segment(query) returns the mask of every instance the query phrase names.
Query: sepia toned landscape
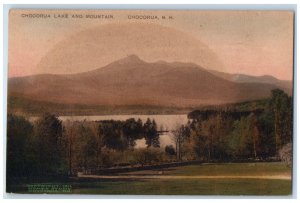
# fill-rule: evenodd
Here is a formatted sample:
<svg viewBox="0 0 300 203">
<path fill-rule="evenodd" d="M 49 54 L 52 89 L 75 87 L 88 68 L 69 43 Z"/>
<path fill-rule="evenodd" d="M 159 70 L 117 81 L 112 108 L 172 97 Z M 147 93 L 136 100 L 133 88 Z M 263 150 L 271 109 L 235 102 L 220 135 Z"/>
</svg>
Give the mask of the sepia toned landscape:
<svg viewBox="0 0 300 203">
<path fill-rule="evenodd" d="M 292 195 L 293 139 L 293 44 L 294 14 L 288 11 L 185 11 L 101 10 L 14 10 L 9 11 L 9 76 L 8 80 L 6 186 L 7 193 L 36 194 L 71 194 L 164 195 Z"/>
</svg>

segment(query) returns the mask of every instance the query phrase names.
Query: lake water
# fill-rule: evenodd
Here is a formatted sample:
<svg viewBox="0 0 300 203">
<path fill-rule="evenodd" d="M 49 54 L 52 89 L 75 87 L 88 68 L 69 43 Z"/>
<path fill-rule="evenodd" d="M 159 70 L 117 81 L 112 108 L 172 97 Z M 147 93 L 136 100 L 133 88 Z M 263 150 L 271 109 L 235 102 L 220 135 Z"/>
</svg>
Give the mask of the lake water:
<svg viewBox="0 0 300 203">
<path fill-rule="evenodd" d="M 176 127 L 187 123 L 188 119 L 186 114 L 182 114 L 178 115 L 112 115 L 90 116 L 62 116 L 58 117 L 63 121 L 69 120 L 74 121 L 81 121 L 85 120 L 90 121 L 113 120 L 117 120 L 124 121 L 127 119 L 131 118 L 135 118 L 136 120 L 139 118 L 144 122 L 142 123 L 146 122 L 147 118 L 153 119 L 155 120 L 157 124 L 158 130 L 165 130 L 170 131 L 176 129 Z M 171 138 L 172 134 L 173 133 L 169 132 L 161 135 L 160 136 L 160 143 L 163 148 L 167 145 L 174 144 Z M 137 140 L 137 146 L 135 147 L 145 147 L 145 140 L 143 139 L 141 140 Z"/>
</svg>

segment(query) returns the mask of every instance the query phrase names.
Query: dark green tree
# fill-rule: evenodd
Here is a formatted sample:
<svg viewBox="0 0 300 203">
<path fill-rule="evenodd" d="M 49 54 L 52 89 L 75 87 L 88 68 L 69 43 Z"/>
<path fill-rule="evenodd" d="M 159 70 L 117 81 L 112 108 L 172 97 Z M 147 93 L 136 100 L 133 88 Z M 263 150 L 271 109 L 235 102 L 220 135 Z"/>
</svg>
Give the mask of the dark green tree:
<svg viewBox="0 0 300 203">
<path fill-rule="evenodd" d="M 13 177 L 22 177 L 30 175 L 33 171 L 33 167 L 31 164 L 33 160 L 32 160 L 34 153 L 31 148 L 30 149 L 33 133 L 33 125 L 23 117 L 13 115 L 9 114 L 7 118 L 7 161 L 6 165 L 7 169 L 7 175 L 8 181 Z"/>
<path fill-rule="evenodd" d="M 123 130 L 123 122 L 110 120 L 111 121 L 102 121 L 101 124 L 101 130 L 103 134 L 103 144 L 108 148 L 116 150 L 123 151 L 128 148 L 128 141 L 126 136 Z"/>
<path fill-rule="evenodd" d="M 201 121 L 199 119 L 198 121 L 194 121 L 190 126 L 191 133 L 190 137 L 190 141 L 193 152 L 194 150 L 195 157 L 196 159 L 207 160 L 209 156 L 209 148 L 208 137 L 203 134 L 202 129 Z"/>
<path fill-rule="evenodd" d="M 134 147 L 136 144 L 136 140 L 138 139 L 142 139 L 143 137 L 143 125 L 141 120 L 135 121 L 135 119 L 134 118 L 130 118 L 125 121 L 123 127 L 123 131 L 127 139 L 128 143 L 128 147 Z"/>
<path fill-rule="evenodd" d="M 270 107 L 273 113 L 274 117 L 274 128 L 276 152 L 278 152 L 280 148 L 284 145 L 288 143 L 291 143 L 292 139 L 292 99 L 283 91 L 279 89 L 276 89 L 272 90 L 272 95 L 270 101 Z"/>
<path fill-rule="evenodd" d="M 266 159 L 267 157 L 271 157 L 275 155 L 276 153 L 275 139 L 274 132 L 274 118 L 272 112 L 267 111 L 258 117 L 257 123 L 258 129 L 261 135 L 260 138 L 260 147 L 261 149 L 259 153 L 259 157 Z"/>
<path fill-rule="evenodd" d="M 165 150 L 166 154 L 171 156 L 176 155 L 176 152 L 173 146 L 174 145 L 167 145 L 165 148 Z"/>
<path fill-rule="evenodd" d="M 41 176 L 48 175 L 56 175 L 60 174 L 65 173 L 67 169 L 65 155 L 65 144 L 62 135 L 63 128 L 62 127 L 62 122 L 54 115 L 47 113 L 37 120 L 36 125 L 35 133 L 36 137 L 36 143 L 35 141 L 37 151 L 38 163 L 38 174 L 43 175 Z"/>
<path fill-rule="evenodd" d="M 151 122 L 150 118 L 148 118 L 143 127 L 145 139 L 146 140 L 146 144 L 148 148 L 152 146 L 153 147 L 160 147 L 159 135 L 157 131 L 157 126 L 155 120 L 152 120 Z"/>
<path fill-rule="evenodd" d="M 77 153 L 78 166 L 83 169 L 86 170 L 92 168 L 96 168 L 97 162 L 97 152 L 98 148 L 96 135 L 93 133 L 91 128 L 84 123 L 82 123 L 78 128 L 78 139 L 77 148 L 79 153 Z"/>
</svg>

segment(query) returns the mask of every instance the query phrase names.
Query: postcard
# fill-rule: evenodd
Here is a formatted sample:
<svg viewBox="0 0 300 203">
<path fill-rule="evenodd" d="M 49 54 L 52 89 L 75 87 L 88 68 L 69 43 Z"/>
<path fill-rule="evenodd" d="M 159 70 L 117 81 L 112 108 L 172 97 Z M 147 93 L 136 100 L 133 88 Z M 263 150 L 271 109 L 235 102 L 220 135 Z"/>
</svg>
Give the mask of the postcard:
<svg viewBox="0 0 300 203">
<path fill-rule="evenodd" d="M 8 62 L 6 189 L 7 193 L 32 194 L 161 195 L 259 195 L 285 196 L 292 195 L 293 97 L 294 12 L 285 10 L 115 10 L 69 10 L 11 9 L 9 13 Z"/>
</svg>

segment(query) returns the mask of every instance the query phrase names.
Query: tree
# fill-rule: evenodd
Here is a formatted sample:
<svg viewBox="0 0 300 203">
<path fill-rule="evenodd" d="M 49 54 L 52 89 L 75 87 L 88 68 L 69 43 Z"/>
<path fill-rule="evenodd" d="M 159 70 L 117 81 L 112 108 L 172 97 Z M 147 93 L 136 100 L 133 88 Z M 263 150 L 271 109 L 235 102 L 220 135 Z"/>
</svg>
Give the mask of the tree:
<svg viewBox="0 0 300 203">
<path fill-rule="evenodd" d="M 102 153 L 102 149 L 104 146 L 104 134 L 103 129 L 101 123 L 97 124 L 99 123 L 93 122 L 92 126 L 91 127 L 93 132 L 96 136 L 97 149 L 96 152 L 96 165 L 98 169 L 100 166 L 100 161 Z"/>
<path fill-rule="evenodd" d="M 221 133 L 222 120 L 221 116 L 219 114 L 215 114 L 215 115 L 208 116 L 206 120 L 199 121 L 197 122 L 201 122 L 201 129 L 200 134 L 202 134 L 203 138 L 202 137 L 203 142 L 205 140 L 207 145 L 208 159 L 209 161 L 217 158 L 221 158 L 218 156 L 220 153 L 220 149 L 219 142 L 220 138 L 223 133 L 222 131 Z"/>
<path fill-rule="evenodd" d="M 252 136 L 253 153 L 254 158 L 256 159 L 260 150 L 260 133 L 258 127 L 258 125 L 257 116 L 253 113 L 249 115 L 250 123 L 250 129 Z"/>
<path fill-rule="evenodd" d="M 66 157 L 67 155 L 68 166 L 69 170 L 68 174 L 71 175 L 73 175 L 73 170 L 75 154 L 76 138 L 76 122 L 72 122 L 69 120 L 68 119 L 65 123 L 64 127 L 64 131 L 63 131 L 66 142 L 67 148 Z"/>
<path fill-rule="evenodd" d="M 123 131 L 127 139 L 128 143 L 128 147 L 134 147 L 136 144 L 136 140 L 138 139 L 142 139 L 143 137 L 143 125 L 141 119 L 140 119 L 137 121 L 136 122 L 134 118 L 130 118 L 125 121 L 123 127 Z"/>
<path fill-rule="evenodd" d="M 146 142 L 146 144 L 148 148 L 152 146 L 153 147 L 160 147 L 159 135 L 157 131 L 157 127 L 156 123 L 154 119 L 151 122 L 150 118 L 148 118 L 144 125 L 144 134 Z"/>
<path fill-rule="evenodd" d="M 38 160 L 38 165 L 39 171 L 37 172 L 41 175 L 56 175 L 64 173 L 65 168 L 66 170 L 64 155 L 65 155 L 64 151 L 65 149 L 62 137 L 62 122 L 54 115 L 47 113 L 37 120 L 36 125 L 35 133 L 36 137 L 36 145 Z"/>
<path fill-rule="evenodd" d="M 103 134 L 103 143 L 107 148 L 117 150 L 123 151 L 128 148 L 128 141 L 126 136 L 122 128 L 123 124 L 121 121 L 115 121 L 111 120 L 109 121 L 101 121 L 101 130 Z"/>
<path fill-rule="evenodd" d="M 258 117 L 257 123 L 258 129 L 261 135 L 259 138 L 260 142 L 261 151 L 259 152 L 259 156 L 263 158 L 271 157 L 275 155 L 276 153 L 276 148 L 274 132 L 274 118 L 272 112 L 268 111 L 266 112 L 265 112 L 259 116 Z"/>
<path fill-rule="evenodd" d="M 174 145 L 168 145 L 165 147 L 165 151 L 167 155 L 171 156 L 176 155 L 176 152 L 173 146 Z"/>
<path fill-rule="evenodd" d="M 9 114 L 7 118 L 7 166 L 6 164 L 7 169 L 7 173 L 8 181 L 13 177 L 18 177 L 27 176 L 33 172 L 34 172 L 34 167 L 30 164 L 35 160 L 30 160 L 33 156 L 32 151 L 30 147 L 30 143 L 32 140 L 33 132 L 33 128 L 32 124 L 23 117 L 13 115 Z"/>
<path fill-rule="evenodd" d="M 232 126 L 232 130 L 229 135 L 228 137 L 228 141 L 227 143 L 228 147 L 227 149 L 227 153 L 230 154 L 231 158 L 234 160 L 238 159 L 241 155 L 240 151 L 242 132 L 241 125 L 241 121 L 239 120 L 235 120 Z"/>
<path fill-rule="evenodd" d="M 177 127 L 176 128 L 176 129 L 172 131 L 173 136 L 172 139 L 175 144 L 176 148 L 176 152 L 177 158 L 178 161 L 182 161 L 182 147 L 183 143 L 190 135 L 190 130 L 188 126 L 182 125 Z"/>
<path fill-rule="evenodd" d="M 273 90 L 272 91 L 272 95 L 270 101 L 270 107 L 273 113 L 274 117 L 274 124 L 275 142 L 276 152 L 284 145 L 292 141 L 292 99 L 283 91 L 279 89 L 275 89 Z"/>
<path fill-rule="evenodd" d="M 77 149 L 78 153 L 77 154 L 78 166 L 86 171 L 88 169 L 92 168 L 96 168 L 97 160 L 96 162 L 97 154 L 97 140 L 96 136 L 92 131 L 92 130 L 88 124 L 89 123 L 81 123 L 78 127 L 78 140 Z"/>
<path fill-rule="evenodd" d="M 193 121 L 190 126 L 191 130 L 191 133 L 189 141 L 190 141 L 190 146 L 192 149 L 194 153 L 194 158 L 197 159 L 207 160 L 209 157 L 209 146 L 208 137 L 203 134 L 202 129 L 202 124 L 200 120 L 196 121 Z"/>
<path fill-rule="evenodd" d="M 253 158 L 255 157 L 254 146 L 254 138 L 253 132 L 254 134 L 254 128 L 251 123 L 251 117 L 249 116 L 244 116 L 239 119 L 241 120 L 236 120 L 233 125 L 233 129 L 231 133 L 230 133 L 228 145 L 229 151 L 233 159 L 244 159 Z"/>
<path fill-rule="evenodd" d="M 66 157 L 68 164 L 68 175 L 73 175 L 75 170 L 81 167 L 88 168 L 95 167 L 99 167 L 100 163 L 101 149 L 103 146 L 102 135 L 98 128 L 99 127 L 98 123 L 94 122 L 80 121 L 71 121 L 67 120 L 64 124 L 64 129 L 63 134 L 65 139 L 66 147 Z"/>
</svg>

